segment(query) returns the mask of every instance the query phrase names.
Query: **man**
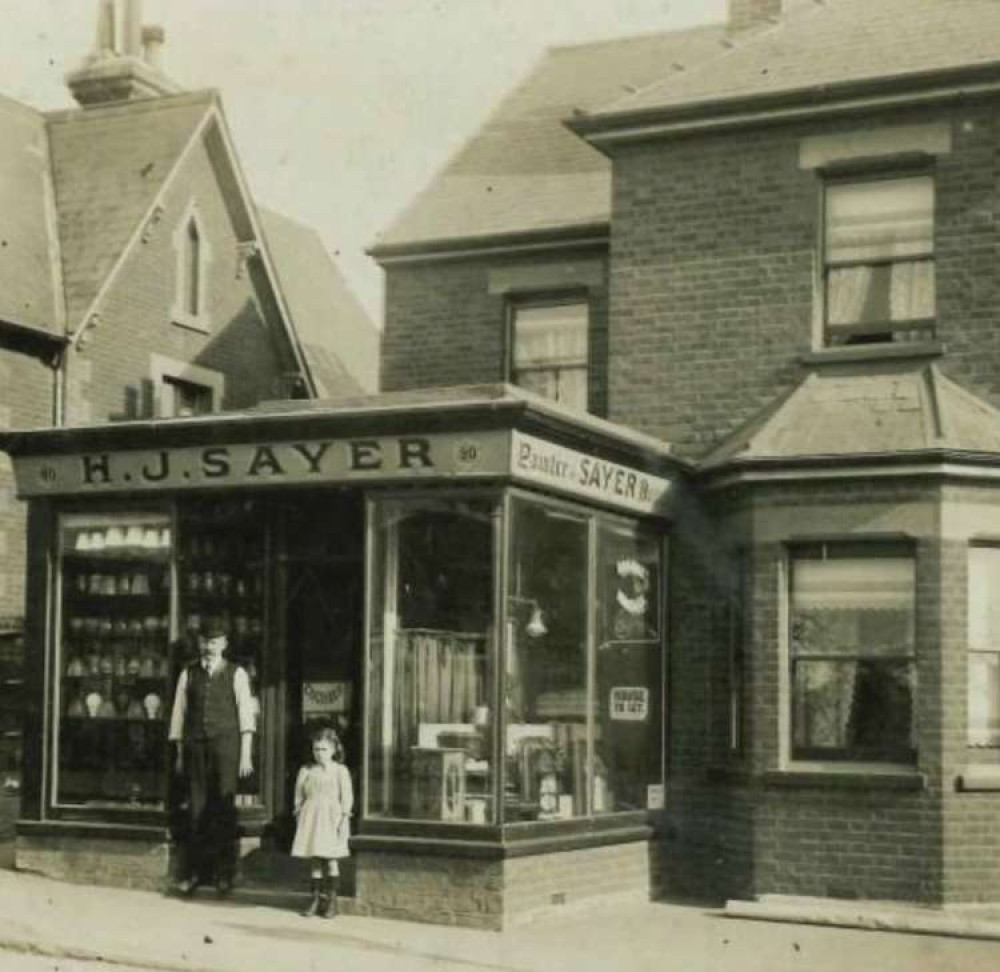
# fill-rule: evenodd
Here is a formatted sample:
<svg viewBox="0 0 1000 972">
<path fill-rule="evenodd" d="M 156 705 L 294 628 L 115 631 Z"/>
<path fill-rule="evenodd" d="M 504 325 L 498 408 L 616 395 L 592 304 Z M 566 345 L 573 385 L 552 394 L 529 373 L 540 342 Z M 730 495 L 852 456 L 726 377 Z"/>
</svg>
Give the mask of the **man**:
<svg viewBox="0 0 1000 972">
<path fill-rule="evenodd" d="M 210 619 L 202 626 L 199 639 L 199 659 L 181 670 L 175 694 L 168 740 L 176 745 L 176 769 L 179 776 L 187 775 L 189 792 L 188 817 L 182 859 L 183 877 L 177 890 L 189 897 L 203 881 L 214 882 L 221 897 L 231 891 L 235 865 L 236 820 L 235 797 L 238 779 L 253 774 L 252 746 L 255 718 L 248 675 L 243 668 L 224 659 L 228 635 L 221 619 Z"/>
</svg>

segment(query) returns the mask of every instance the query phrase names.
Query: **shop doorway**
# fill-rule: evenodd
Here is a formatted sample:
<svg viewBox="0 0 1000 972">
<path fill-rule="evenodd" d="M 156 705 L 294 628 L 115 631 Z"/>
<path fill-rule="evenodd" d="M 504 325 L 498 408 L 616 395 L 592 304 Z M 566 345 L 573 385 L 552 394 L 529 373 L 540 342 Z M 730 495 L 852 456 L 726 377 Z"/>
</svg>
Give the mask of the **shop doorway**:
<svg viewBox="0 0 1000 972">
<path fill-rule="evenodd" d="M 361 695 L 364 601 L 364 507 L 360 492 L 333 491 L 298 497 L 294 504 L 283 504 L 279 518 L 277 587 L 280 637 L 284 672 L 284 731 L 278 743 L 275 803 L 281 809 L 276 822 L 280 851 L 288 853 L 294 833 L 294 787 L 299 768 L 311 759 L 310 733 L 315 727 L 333 727 L 341 739 L 355 791 L 355 811 L 351 829 L 355 829 L 361 801 Z M 342 870 L 340 894 L 353 894 L 353 868 L 348 860 Z M 306 874 L 309 862 L 288 861 L 288 865 Z"/>
</svg>

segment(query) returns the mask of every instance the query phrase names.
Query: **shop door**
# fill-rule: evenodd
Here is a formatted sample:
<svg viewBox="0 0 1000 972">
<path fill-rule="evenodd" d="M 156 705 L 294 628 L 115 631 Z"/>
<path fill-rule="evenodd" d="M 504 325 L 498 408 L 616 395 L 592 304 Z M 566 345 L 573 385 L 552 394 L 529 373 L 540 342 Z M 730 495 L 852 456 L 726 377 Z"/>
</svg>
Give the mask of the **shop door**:
<svg viewBox="0 0 1000 972">
<path fill-rule="evenodd" d="M 355 787 L 354 828 L 361 803 L 361 665 L 363 646 L 363 510 L 360 501 L 331 506 L 328 502 L 313 516 L 299 514 L 290 518 L 283 559 L 284 643 L 287 686 L 284 783 L 285 831 L 286 843 L 290 845 L 294 824 L 291 814 L 294 801 L 294 785 L 300 767 L 311 760 L 310 732 L 317 727 L 334 727 L 345 749 L 345 760 Z"/>
</svg>

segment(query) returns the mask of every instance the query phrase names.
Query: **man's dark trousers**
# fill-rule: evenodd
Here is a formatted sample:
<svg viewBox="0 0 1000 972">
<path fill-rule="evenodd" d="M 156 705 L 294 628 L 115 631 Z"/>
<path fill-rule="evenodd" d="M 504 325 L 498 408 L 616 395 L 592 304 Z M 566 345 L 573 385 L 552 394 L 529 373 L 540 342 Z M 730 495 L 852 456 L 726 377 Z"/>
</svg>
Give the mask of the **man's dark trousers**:
<svg viewBox="0 0 1000 972">
<path fill-rule="evenodd" d="M 212 677 L 199 664 L 188 668 L 184 747 L 189 789 L 189 810 L 187 856 L 184 866 L 187 876 L 204 881 L 232 882 L 235 865 L 235 846 L 237 834 L 235 799 L 238 779 L 240 736 L 234 689 L 235 667 L 225 661 Z"/>
</svg>

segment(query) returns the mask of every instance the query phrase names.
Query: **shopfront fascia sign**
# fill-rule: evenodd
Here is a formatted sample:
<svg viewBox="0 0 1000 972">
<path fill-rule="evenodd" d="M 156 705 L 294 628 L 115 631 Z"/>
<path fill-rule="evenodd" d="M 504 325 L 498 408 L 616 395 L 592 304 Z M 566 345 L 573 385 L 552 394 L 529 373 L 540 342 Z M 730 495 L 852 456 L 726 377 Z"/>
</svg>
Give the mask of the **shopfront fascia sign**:
<svg viewBox="0 0 1000 972">
<path fill-rule="evenodd" d="M 295 441 L 116 451 L 98 451 L 82 454 L 19 458 L 14 464 L 20 496 L 99 494 L 109 492 L 162 490 L 169 491 L 191 488 L 266 486 L 380 480 L 402 480 L 509 475 L 510 431 L 494 430 L 470 434 L 441 434 L 339 439 L 304 439 Z"/>
<path fill-rule="evenodd" d="M 596 457 L 516 431 L 512 439 L 512 472 L 515 479 L 561 491 L 578 497 L 604 502 L 632 512 L 645 513 L 663 513 L 672 485 L 670 480 L 607 460 Z"/>
</svg>

